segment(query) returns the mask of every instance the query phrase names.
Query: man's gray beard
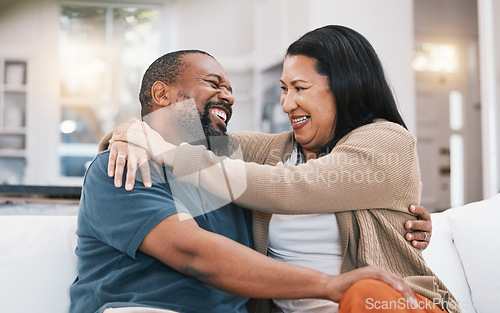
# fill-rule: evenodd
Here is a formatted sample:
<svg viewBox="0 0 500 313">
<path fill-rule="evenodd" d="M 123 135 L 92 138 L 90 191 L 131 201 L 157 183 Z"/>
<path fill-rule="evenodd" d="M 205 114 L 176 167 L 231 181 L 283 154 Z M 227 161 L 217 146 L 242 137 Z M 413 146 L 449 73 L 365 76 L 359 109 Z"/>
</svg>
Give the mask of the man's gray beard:
<svg viewBox="0 0 500 313">
<path fill-rule="evenodd" d="M 229 156 L 240 146 L 231 137 L 227 135 L 226 130 L 220 131 L 214 126 L 210 116 L 210 107 L 216 105 L 224 106 L 224 103 L 222 103 L 211 101 L 207 101 L 204 105 L 203 112 L 199 112 L 197 109 L 199 121 L 189 110 L 183 111 L 179 117 L 179 123 L 183 125 L 184 129 L 188 130 L 189 129 L 196 134 L 199 134 L 199 128 L 200 122 L 205 139 L 201 139 L 189 143 L 193 145 L 203 145 L 219 156 Z M 176 102 L 179 102 L 190 98 L 186 93 L 182 93 Z"/>
<path fill-rule="evenodd" d="M 213 152 L 218 156 L 228 156 L 232 154 L 237 147 L 235 140 L 234 140 L 224 132 L 224 133 L 216 129 L 210 121 L 206 125 L 202 119 L 202 124 L 206 138 L 206 141 L 208 145 L 207 148 Z"/>
<path fill-rule="evenodd" d="M 208 144 L 208 148 L 218 156 L 229 156 L 234 152 L 238 145 L 227 134 L 226 130 L 222 131 L 218 130 L 213 124 L 211 119 L 209 110 L 212 105 L 217 104 L 213 102 L 207 102 L 205 104 L 203 112 L 199 114 L 204 133 Z"/>
</svg>

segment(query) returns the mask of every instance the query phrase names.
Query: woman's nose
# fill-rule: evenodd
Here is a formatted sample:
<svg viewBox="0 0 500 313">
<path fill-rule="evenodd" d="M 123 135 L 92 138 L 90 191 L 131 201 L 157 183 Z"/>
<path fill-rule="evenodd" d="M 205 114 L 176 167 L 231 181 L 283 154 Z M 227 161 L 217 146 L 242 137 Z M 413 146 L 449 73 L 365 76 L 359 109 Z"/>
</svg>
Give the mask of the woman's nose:
<svg viewBox="0 0 500 313">
<path fill-rule="evenodd" d="M 297 103 L 294 100 L 292 95 L 288 94 L 281 96 L 282 106 L 282 108 L 283 112 L 288 114 L 298 107 Z"/>
</svg>

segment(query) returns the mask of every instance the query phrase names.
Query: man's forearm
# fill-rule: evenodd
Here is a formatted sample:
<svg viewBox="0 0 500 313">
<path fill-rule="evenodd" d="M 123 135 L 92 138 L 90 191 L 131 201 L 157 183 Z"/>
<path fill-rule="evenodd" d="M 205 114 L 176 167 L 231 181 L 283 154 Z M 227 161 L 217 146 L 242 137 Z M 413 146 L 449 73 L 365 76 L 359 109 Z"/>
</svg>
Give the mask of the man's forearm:
<svg viewBox="0 0 500 313">
<path fill-rule="evenodd" d="M 172 222 L 168 218 L 156 226 L 145 239 L 141 245 L 140 250 L 154 257 L 180 272 L 223 290 L 242 296 L 260 298 L 329 298 L 327 292 L 327 286 L 332 277 L 317 271 L 302 267 L 277 261 L 267 257 L 251 249 L 220 235 L 206 231 L 198 227 L 193 220 L 188 220 Z"/>
<path fill-rule="evenodd" d="M 195 269 L 199 274 L 195 278 L 237 295 L 256 298 L 315 298 L 328 299 L 327 288 L 328 281 L 331 277 L 323 273 L 306 268 L 274 260 L 221 236 L 210 233 L 209 236 L 204 236 L 198 248 L 199 252 L 189 265 L 188 271 Z M 203 245 L 210 246 L 210 249 L 202 248 Z"/>
<path fill-rule="evenodd" d="M 371 278 L 383 281 L 402 293 L 405 298 L 412 299 L 413 293 L 400 277 L 387 271 L 372 267 L 366 267 L 358 269 L 336 276 L 332 276 L 310 269 L 274 260 L 218 234 L 212 233 L 201 229 L 190 215 L 183 213 L 178 213 L 166 218 L 155 227 L 146 237 L 139 248 L 143 252 L 152 256 L 169 266 L 184 274 L 231 293 L 247 297 L 262 298 L 314 298 L 327 299 L 338 302 L 346 290 L 353 284 L 362 279 Z"/>
</svg>

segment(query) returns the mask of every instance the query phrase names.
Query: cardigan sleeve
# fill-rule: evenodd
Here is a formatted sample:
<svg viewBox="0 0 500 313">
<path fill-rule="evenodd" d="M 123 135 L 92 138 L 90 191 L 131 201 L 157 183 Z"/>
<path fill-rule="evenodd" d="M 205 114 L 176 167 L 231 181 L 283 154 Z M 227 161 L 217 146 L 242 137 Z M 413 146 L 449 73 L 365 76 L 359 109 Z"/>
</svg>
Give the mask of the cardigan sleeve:
<svg viewBox="0 0 500 313">
<path fill-rule="evenodd" d="M 98 145 L 98 152 L 101 152 L 107 150 L 109 147 L 109 141 L 111 138 L 113 134 L 113 132 L 109 132 L 101 139 Z"/>
<path fill-rule="evenodd" d="M 277 134 L 272 134 L 248 131 L 243 131 L 241 132 L 230 133 L 229 136 L 232 140 L 238 144 L 241 149 L 243 160 L 250 162 L 263 163 L 267 156 L 267 154 L 261 153 L 270 147 L 278 136 Z M 113 130 L 104 136 L 100 141 L 98 145 L 98 153 L 109 149 L 109 143 L 113 134 Z"/>
<path fill-rule="evenodd" d="M 261 164 L 265 162 L 268 157 L 269 153 L 268 152 L 273 146 L 277 140 L 283 140 L 283 137 L 287 137 L 282 135 L 248 131 L 239 132 L 228 134 L 233 140 L 237 141 L 241 149 L 244 162 L 253 162 Z"/>
<path fill-rule="evenodd" d="M 291 214 L 325 213 L 374 208 L 385 208 L 406 211 L 409 204 L 418 204 L 420 200 L 419 182 L 420 178 L 415 139 L 402 126 L 386 121 L 379 121 L 356 129 L 342 139 L 330 153 L 319 158 L 298 166 L 286 167 L 281 162 L 274 166 L 262 165 L 217 157 L 206 149 L 185 144 L 180 145 L 176 151 L 174 165 L 174 176 L 182 181 L 204 189 L 220 197 L 228 197 L 237 204 L 252 209 L 268 213 Z"/>
</svg>

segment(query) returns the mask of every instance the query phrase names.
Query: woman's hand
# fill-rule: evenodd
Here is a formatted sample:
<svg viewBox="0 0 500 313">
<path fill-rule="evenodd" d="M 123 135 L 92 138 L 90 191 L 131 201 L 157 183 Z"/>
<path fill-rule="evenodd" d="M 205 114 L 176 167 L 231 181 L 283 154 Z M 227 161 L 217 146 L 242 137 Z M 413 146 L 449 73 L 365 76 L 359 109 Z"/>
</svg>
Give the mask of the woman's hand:
<svg viewBox="0 0 500 313">
<path fill-rule="evenodd" d="M 115 187 L 119 188 L 122 186 L 122 182 L 125 165 L 127 165 L 127 172 L 125 185 L 125 189 L 129 191 L 133 189 L 135 183 L 135 179 L 137 167 L 139 165 L 144 186 L 147 187 L 152 187 L 151 174 L 149 164 L 149 159 L 147 150 L 138 146 L 121 141 L 115 141 L 110 144 L 109 150 L 110 150 L 108 166 L 108 177 L 114 177 L 114 183 Z"/>
<path fill-rule="evenodd" d="M 416 214 L 419 220 L 410 220 L 405 223 L 405 228 L 410 231 L 405 236 L 406 239 L 411 242 L 412 246 L 422 250 L 426 249 L 428 247 L 432 233 L 432 225 L 431 216 L 429 212 L 424 207 L 416 205 L 411 205 L 409 209 L 411 213 Z"/>
<path fill-rule="evenodd" d="M 161 135 L 152 129 L 147 123 L 136 120 L 132 120 L 128 122 L 120 124 L 113 132 L 112 138 L 110 140 L 110 144 L 119 141 L 127 142 L 145 149 L 153 159 L 154 159 L 159 163 L 166 164 L 162 162 L 164 158 L 164 153 L 174 149 L 176 146 L 166 142 Z"/>
<path fill-rule="evenodd" d="M 166 142 L 157 132 L 150 128 L 148 124 L 137 120 L 133 120 L 119 125 L 113 132 L 109 147 L 110 153 L 108 167 L 108 175 L 115 178 L 114 182 L 116 187 L 121 187 L 125 165 L 127 163 L 127 174 L 126 178 L 125 189 L 129 191 L 133 189 L 135 181 L 137 166 L 139 164 L 144 186 L 149 188 L 152 184 L 150 168 L 148 163 L 149 157 L 158 163 L 170 165 L 173 161 L 172 155 L 176 146 Z"/>
</svg>

